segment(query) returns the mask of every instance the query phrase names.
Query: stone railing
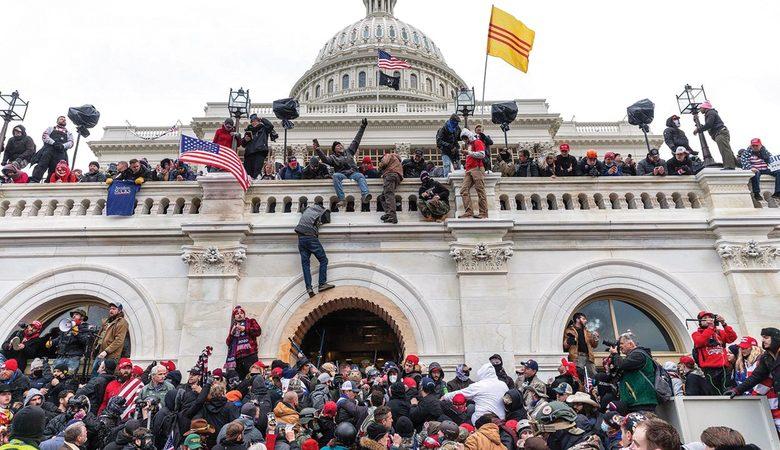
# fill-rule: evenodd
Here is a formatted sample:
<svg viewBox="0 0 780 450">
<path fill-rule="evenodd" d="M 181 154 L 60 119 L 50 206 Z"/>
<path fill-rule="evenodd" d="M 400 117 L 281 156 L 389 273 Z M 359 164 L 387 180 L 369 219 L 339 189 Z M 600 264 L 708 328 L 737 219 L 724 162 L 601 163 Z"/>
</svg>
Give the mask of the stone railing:
<svg viewBox="0 0 780 450">
<path fill-rule="evenodd" d="M 490 216 L 507 219 L 525 217 L 541 220 L 553 220 L 561 214 L 579 214 L 585 220 L 608 212 L 618 217 L 652 211 L 662 215 L 701 210 L 697 217 L 718 209 L 733 214 L 773 215 L 780 212 L 779 203 L 769 195 L 761 202 L 752 200 L 746 185 L 750 174 L 742 171 L 726 172 L 708 170 L 694 177 L 644 177 L 543 179 L 539 178 L 500 178 L 494 174 L 485 177 Z M 382 212 L 378 197 L 382 189 L 382 180 L 373 179 L 367 181 L 373 198 L 368 205 L 361 205 L 359 190 L 355 182 L 347 181 L 343 184 L 347 202 L 339 211 L 336 207 L 336 197 L 331 180 L 273 181 L 254 182 L 246 194 L 240 193 L 233 196 L 240 205 L 235 213 L 247 219 L 280 218 L 300 212 L 309 204 L 317 203 L 333 210 L 336 217 L 355 219 L 363 216 L 368 223 L 376 220 L 373 214 Z M 54 216 L 105 216 L 106 186 L 96 183 L 72 184 L 0 185 L 0 220 L 7 219 Z M 209 215 L 221 211 L 219 197 L 206 195 L 219 178 L 209 175 L 196 182 L 146 183 L 137 194 L 135 217 Z M 403 181 L 396 194 L 396 207 L 402 221 L 418 221 L 420 216 L 417 210 L 419 181 L 411 179 Z M 451 217 L 464 211 L 460 190 L 463 180 L 463 173 L 453 173 L 448 180 L 440 180 L 450 188 Z M 220 182 L 220 189 L 239 189 L 233 180 L 229 178 Z M 764 184 L 767 192 L 771 192 L 770 180 Z"/>
</svg>

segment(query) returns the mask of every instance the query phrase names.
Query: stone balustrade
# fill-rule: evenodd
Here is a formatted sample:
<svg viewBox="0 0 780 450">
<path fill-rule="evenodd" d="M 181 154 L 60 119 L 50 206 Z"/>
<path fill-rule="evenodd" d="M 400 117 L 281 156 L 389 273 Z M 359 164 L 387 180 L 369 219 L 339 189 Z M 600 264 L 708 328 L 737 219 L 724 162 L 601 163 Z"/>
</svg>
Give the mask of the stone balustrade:
<svg viewBox="0 0 780 450">
<path fill-rule="evenodd" d="M 744 214 L 758 214 L 762 209 L 771 214 L 777 211 L 780 203 L 771 197 L 771 179 L 764 183 L 764 201 L 752 201 L 746 185 L 749 174 L 745 172 L 706 171 L 694 177 L 628 177 L 591 179 L 582 177 L 558 179 L 532 178 L 501 178 L 494 174 L 486 176 L 486 182 L 490 216 L 505 219 L 531 217 L 554 220 L 561 214 L 580 214 L 584 219 L 597 212 L 624 215 L 652 211 L 665 214 L 717 210 L 740 211 Z M 372 214 L 383 212 L 378 197 L 382 189 L 382 180 L 373 179 L 367 181 L 373 197 L 369 205 L 361 205 L 359 190 L 355 182 L 345 181 L 344 186 L 347 203 L 340 211 L 336 207 L 337 200 L 331 180 L 273 181 L 254 182 L 243 198 L 243 216 L 248 220 L 259 220 L 301 212 L 309 204 L 320 204 L 334 211 L 335 217 L 364 218 L 368 223 L 377 220 Z M 105 216 L 106 188 L 103 184 L 79 183 L 74 184 L 0 185 L 0 220 L 52 216 Z M 221 208 L 201 208 L 209 199 L 205 195 L 211 176 L 206 176 L 197 182 L 146 183 L 138 193 L 135 217 L 186 216 L 201 214 L 215 214 Z M 397 210 L 401 221 L 418 221 L 420 216 L 417 210 L 419 181 L 410 179 L 403 182 L 396 193 Z M 447 180 L 440 180 L 450 188 L 451 217 L 463 211 L 460 187 L 463 181 L 463 173 L 455 173 Z"/>
</svg>

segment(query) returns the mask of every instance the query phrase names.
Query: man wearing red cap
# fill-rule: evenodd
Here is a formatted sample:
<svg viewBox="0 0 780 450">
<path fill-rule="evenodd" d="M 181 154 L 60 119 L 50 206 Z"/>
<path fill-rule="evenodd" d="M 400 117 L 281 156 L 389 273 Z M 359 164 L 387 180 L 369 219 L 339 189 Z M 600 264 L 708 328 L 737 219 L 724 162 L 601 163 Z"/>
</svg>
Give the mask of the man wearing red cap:
<svg viewBox="0 0 780 450">
<path fill-rule="evenodd" d="M 258 353 L 257 339 L 261 334 L 261 327 L 255 319 L 247 317 L 244 309 L 240 306 L 236 306 L 233 310 L 232 315 L 231 328 L 226 340 L 226 344 L 228 347 L 228 353 L 225 365 L 225 369 L 230 369 L 235 368 L 241 378 L 245 378 L 253 364 L 258 361 L 257 351 Z"/>
<path fill-rule="evenodd" d="M 564 143 L 559 146 L 560 154 L 556 156 L 555 164 L 556 176 L 559 177 L 570 177 L 579 175 L 578 170 L 578 165 L 577 160 L 574 156 L 570 155 L 570 147 L 568 143 Z"/>
<path fill-rule="evenodd" d="M 2 350 L 0 353 L 5 356 L 5 359 L 16 359 L 20 370 L 24 372 L 27 366 L 28 359 L 34 359 L 44 350 L 45 340 L 40 334 L 42 329 L 42 324 L 38 321 L 32 321 L 24 328 L 13 332 L 9 337 L 2 345 Z"/>
<path fill-rule="evenodd" d="M 685 396 L 702 396 L 707 395 L 708 389 L 708 384 L 701 369 L 698 368 L 693 358 L 688 355 L 680 357 L 678 369 L 682 378 L 683 384 L 683 391 Z"/>
<path fill-rule="evenodd" d="M 17 361 L 14 359 L 10 359 L 0 363 L 0 384 L 8 387 L 12 395 L 12 400 L 14 403 L 24 401 L 25 393 L 30 387 L 30 383 L 29 378 L 20 371 Z"/>
<path fill-rule="evenodd" d="M 763 200 L 760 194 L 760 178 L 762 174 L 775 176 L 775 184 L 773 198 L 780 198 L 780 170 L 771 171 L 770 166 L 772 155 L 763 145 L 759 138 L 755 138 L 751 140 L 749 149 L 742 151 L 740 161 L 742 169 L 752 171 L 754 175 L 750 180 L 751 188 L 753 195 L 756 200 Z"/>
<path fill-rule="evenodd" d="M 722 158 L 724 170 L 734 170 L 736 167 L 736 160 L 730 145 L 730 133 L 716 110 L 712 107 L 711 102 L 707 101 L 698 106 L 705 118 L 705 123 L 694 131 L 694 136 L 707 130 L 711 137 L 716 143 Z"/>
<path fill-rule="evenodd" d="M 419 357 L 413 354 L 409 354 L 404 361 L 402 368 L 402 378 L 411 377 L 415 375 L 421 375 L 421 369 L 419 365 Z"/>
<path fill-rule="evenodd" d="M 128 358 L 122 358 L 119 361 L 116 369 L 114 373 L 115 377 L 106 387 L 102 402 L 98 410 L 98 416 L 107 405 L 109 399 L 118 395 L 126 399 L 126 404 L 133 408 L 133 402 L 138 391 L 143 387 L 143 383 L 137 379 L 132 377 L 133 362 Z"/>
<path fill-rule="evenodd" d="M 723 395 L 727 388 L 727 381 L 726 370 L 728 363 L 726 345 L 735 341 L 737 337 L 734 331 L 721 316 L 707 311 L 703 311 L 698 314 L 699 329 L 692 334 L 692 339 L 694 343 L 694 352 L 698 364 L 703 371 L 708 382 L 711 395 Z"/>
</svg>

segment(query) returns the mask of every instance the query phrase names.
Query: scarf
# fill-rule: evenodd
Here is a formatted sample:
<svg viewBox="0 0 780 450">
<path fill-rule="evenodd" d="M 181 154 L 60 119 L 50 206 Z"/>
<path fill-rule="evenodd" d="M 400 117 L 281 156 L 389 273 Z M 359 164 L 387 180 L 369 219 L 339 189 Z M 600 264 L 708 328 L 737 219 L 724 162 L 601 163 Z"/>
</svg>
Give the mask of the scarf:
<svg viewBox="0 0 780 450">
<path fill-rule="evenodd" d="M 449 119 L 446 123 L 445 125 L 447 129 L 450 133 L 455 133 L 457 130 L 458 126 L 458 122 L 452 119 Z"/>
<path fill-rule="evenodd" d="M 469 381 L 469 376 L 464 373 L 463 370 L 466 365 L 464 364 L 458 364 L 456 368 L 456 378 L 461 381 L 465 383 L 468 379 Z"/>
</svg>

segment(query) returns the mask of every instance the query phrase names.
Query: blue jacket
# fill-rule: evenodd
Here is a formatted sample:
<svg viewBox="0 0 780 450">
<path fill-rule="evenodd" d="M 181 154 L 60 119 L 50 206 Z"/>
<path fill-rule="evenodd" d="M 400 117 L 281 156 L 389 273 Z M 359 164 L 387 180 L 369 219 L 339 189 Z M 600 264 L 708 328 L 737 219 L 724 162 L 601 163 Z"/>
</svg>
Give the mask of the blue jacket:
<svg viewBox="0 0 780 450">
<path fill-rule="evenodd" d="M 279 171 L 279 175 L 280 179 L 285 180 L 301 180 L 303 177 L 303 171 L 299 164 L 294 170 L 288 165 Z"/>
</svg>

